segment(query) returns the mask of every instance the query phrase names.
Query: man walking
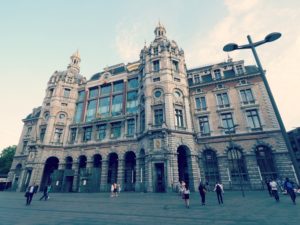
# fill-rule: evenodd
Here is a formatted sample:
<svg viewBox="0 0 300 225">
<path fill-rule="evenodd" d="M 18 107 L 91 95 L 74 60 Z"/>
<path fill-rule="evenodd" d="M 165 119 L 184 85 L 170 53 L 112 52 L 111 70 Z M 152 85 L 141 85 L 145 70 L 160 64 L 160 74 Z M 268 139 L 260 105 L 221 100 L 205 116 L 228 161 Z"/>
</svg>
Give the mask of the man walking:
<svg viewBox="0 0 300 225">
<path fill-rule="evenodd" d="M 279 203 L 279 198 L 277 186 L 277 181 L 276 183 L 275 179 L 272 179 L 271 183 L 270 181 L 270 185 L 272 193 L 272 194 L 274 197 L 277 203 L 278 201 Z"/>
<path fill-rule="evenodd" d="M 285 182 L 284 183 L 284 188 L 287 192 L 288 196 L 289 194 L 293 202 L 293 204 L 296 204 L 296 195 L 294 191 L 292 182 L 288 179 L 290 178 L 286 178 Z"/>
<path fill-rule="evenodd" d="M 45 202 L 48 198 L 48 194 L 50 190 L 49 186 L 51 185 L 48 186 L 46 185 L 43 190 L 43 196 L 38 200 L 42 200 L 44 197 Z"/>
<path fill-rule="evenodd" d="M 205 197 L 207 189 L 206 188 L 205 186 L 201 181 L 198 188 L 199 192 L 199 193 L 201 197 L 202 206 L 203 205 L 205 205 Z"/>
<path fill-rule="evenodd" d="M 26 196 L 26 205 L 30 205 L 31 202 L 34 194 L 34 185 L 30 185 L 27 189 L 25 196 Z"/>
<path fill-rule="evenodd" d="M 219 205 L 222 204 L 223 204 L 223 199 L 222 194 L 224 193 L 223 186 L 220 182 L 216 182 L 216 184 L 214 190 L 216 192 Z"/>
</svg>

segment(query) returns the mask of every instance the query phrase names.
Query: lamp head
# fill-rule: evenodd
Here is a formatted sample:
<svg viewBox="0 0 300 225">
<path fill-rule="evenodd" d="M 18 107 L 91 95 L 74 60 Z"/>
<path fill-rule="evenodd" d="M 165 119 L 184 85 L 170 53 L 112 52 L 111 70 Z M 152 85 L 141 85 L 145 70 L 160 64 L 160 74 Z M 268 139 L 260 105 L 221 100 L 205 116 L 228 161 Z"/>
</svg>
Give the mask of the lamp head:
<svg viewBox="0 0 300 225">
<path fill-rule="evenodd" d="M 238 49 L 238 45 L 234 43 L 230 43 L 228 44 L 223 47 L 223 51 L 224 51 L 228 52 L 233 51 L 237 49 Z"/>
<path fill-rule="evenodd" d="M 281 33 L 277 32 L 275 32 L 268 34 L 265 38 L 265 42 L 271 42 L 276 40 L 280 38 L 281 37 Z"/>
</svg>

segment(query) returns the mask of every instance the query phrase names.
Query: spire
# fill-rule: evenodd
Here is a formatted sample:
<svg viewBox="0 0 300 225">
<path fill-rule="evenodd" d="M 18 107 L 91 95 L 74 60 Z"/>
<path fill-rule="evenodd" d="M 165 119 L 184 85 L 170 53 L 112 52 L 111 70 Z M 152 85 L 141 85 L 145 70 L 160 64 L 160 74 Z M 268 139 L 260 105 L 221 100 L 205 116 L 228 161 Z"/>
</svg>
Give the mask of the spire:
<svg viewBox="0 0 300 225">
<path fill-rule="evenodd" d="M 157 26 L 154 31 L 155 37 L 155 39 L 166 38 L 166 30 L 164 26 L 159 22 L 161 21 L 159 21 Z"/>
<path fill-rule="evenodd" d="M 70 56 L 71 62 L 68 67 L 68 69 L 75 69 L 77 72 L 78 74 L 80 70 L 80 66 L 79 65 L 81 61 L 80 55 L 78 50 L 74 53 L 73 53 L 71 57 Z"/>
</svg>

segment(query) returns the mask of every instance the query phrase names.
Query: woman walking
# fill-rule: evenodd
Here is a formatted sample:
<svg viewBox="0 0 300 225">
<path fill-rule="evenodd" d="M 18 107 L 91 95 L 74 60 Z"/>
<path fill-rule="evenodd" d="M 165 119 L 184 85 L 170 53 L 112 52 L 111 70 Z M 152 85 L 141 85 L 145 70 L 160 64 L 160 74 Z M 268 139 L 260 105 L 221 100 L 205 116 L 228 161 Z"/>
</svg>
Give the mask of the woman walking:
<svg viewBox="0 0 300 225">
<path fill-rule="evenodd" d="M 183 190 L 183 198 L 185 202 L 186 208 L 189 208 L 189 201 L 190 191 L 188 185 L 186 184 Z"/>
</svg>

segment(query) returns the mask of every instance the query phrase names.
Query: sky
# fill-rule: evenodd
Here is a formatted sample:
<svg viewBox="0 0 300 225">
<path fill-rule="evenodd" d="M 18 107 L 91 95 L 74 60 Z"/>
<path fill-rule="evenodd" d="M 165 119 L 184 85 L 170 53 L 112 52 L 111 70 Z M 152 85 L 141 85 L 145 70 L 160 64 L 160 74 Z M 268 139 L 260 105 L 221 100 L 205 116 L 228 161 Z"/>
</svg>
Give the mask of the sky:
<svg viewBox="0 0 300 225">
<path fill-rule="evenodd" d="M 149 45 L 154 39 L 154 29 L 159 21 L 165 26 L 168 38 L 176 41 L 185 53 L 187 67 L 191 68 L 221 62 L 228 58 L 228 54 L 222 51 L 223 45 L 232 42 L 242 45 L 247 43 L 247 35 L 251 35 L 253 42 L 263 40 L 266 35 L 272 32 L 282 32 L 282 37 L 274 42 L 256 48 L 264 68 L 267 72 L 267 78 L 287 130 L 300 126 L 300 117 L 299 92 L 300 76 L 298 65 L 300 58 L 300 1 L 296 0 L 167 0 L 132 0 L 122 1 L 112 0 L 108 1 L 92 0 L 87 1 L 75 0 L 38 0 L 15 0 L 1 2 L 0 13 L 0 66 L 1 90 L 0 99 L 1 105 L 0 128 L 0 150 L 11 145 L 18 144 L 23 124 L 22 119 L 32 112 L 32 109 L 41 105 L 44 97 L 47 83 L 53 72 L 65 70 L 70 61 L 70 56 L 78 49 L 81 56 L 81 74 L 88 79 L 94 74 L 102 70 L 107 66 L 139 60 L 139 54 L 145 43 Z M 252 53 L 248 49 L 229 53 L 232 60 L 245 60 L 246 65 L 255 65 Z"/>
</svg>

